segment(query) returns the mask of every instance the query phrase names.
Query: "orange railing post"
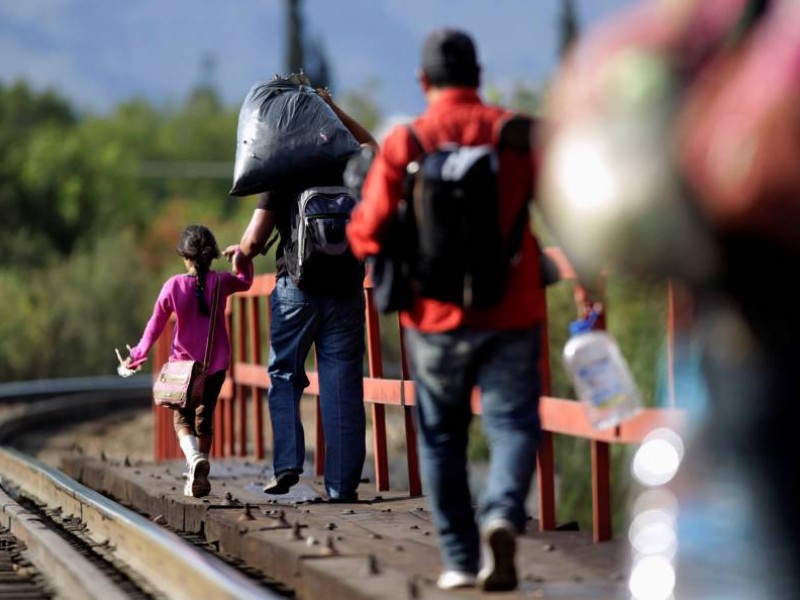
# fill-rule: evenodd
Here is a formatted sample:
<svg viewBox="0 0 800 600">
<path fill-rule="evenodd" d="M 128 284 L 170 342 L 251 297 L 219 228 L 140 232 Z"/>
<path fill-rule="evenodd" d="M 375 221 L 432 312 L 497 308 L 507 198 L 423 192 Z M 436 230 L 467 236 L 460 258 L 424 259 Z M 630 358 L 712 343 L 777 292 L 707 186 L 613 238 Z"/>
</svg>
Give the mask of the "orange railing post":
<svg viewBox="0 0 800 600">
<path fill-rule="evenodd" d="M 611 539 L 612 535 L 612 520 L 610 475 L 611 471 L 610 456 L 610 446 L 608 442 L 592 440 L 591 445 L 593 517 L 593 538 L 595 542 L 599 542 Z"/>
<path fill-rule="evenodd" d="M 262 347 L 261 314 L 259 308 L 259 298 L 254 297 L 249 299 L 248 305 L 249 313 L 250 359 L 253 364 L 258 365 L 262 363 Z M 253 453 L 257 459 L 264 459 L 263 428 L 263 403 L 261 390 L 258 386 L 250 385 L 250 394 L 253 417 Z M 245 442 L 242 447 L 242 456 L 247 454 L 246 447 L 247 431 L 245 423 L 241 432 Z"/>
<path fill-rule="evenodd" d="M 410 496 L 419 496 L 423 494 L 419 465 L 416 428 L 414 418 L 413 407 L 416 403 L 413 394 L 406 394 L 401 387 L 401 404 L 403 405 L 406 439 L 407 464 Z M 399 315 L 398 321 L 401 356 L 401 385 L 405 386 L 405 382 L 410 379 L 409 370 L 403 331 L 399 324 Z"/>
<path fill-rule="evenodd" d="M 247 402 L 250 386 L 240 385 L 234 385 L 234 391 L 235 403 L 233 409 L 234 415 L 237 419 L 235 424 L 231 422 L 231 430 L 235 433 L 231 442 L 230 456 L 247 456 Z M 236 312 L 235 319 L 238 325 L 236 340 L 236 352 L 241 362 L 254 362 L 251 357 L 248 361 L 247 350 L 248 333 L 252 335 L 250 315 L 247 310 L 248 304 L 257 299 L 253 298 L 239 297 L 236 301 Z"/>
<path fill-rule="evenodd" d="M 389 490 L 390 483 L 389 477 L 387 439 L 386 434 L 385 405 L 372 402 L 371 407 L 376 487 L 379 491 Z M 365 287 L 366 311 L 366 339 L 369 378 L 383 378 L 383 364 L 380 333 L 380 325 L 377 308 L 375 306 L 371 287 Z"/>
<path fill-rule="evenodd" d="M 537 473 L 539 512 L 539 527 L 541 531 L 553 530 L 557 527 L 555 497 L 555 465 L 552 433 L 542 430 L 539 448 L 537 454 Z M 542 325 L 541 355 L 539 364 L 541 376 L 541 396 L 551 395 L 552 381 L 548 339 L 549 339 L 547 323 L 545 321 Z"/>
<path fill-rule="evenodd" d="M 555 530 L 557 526 L 555 498 L 555 478 L 553 434 L 543 429 L 537 455 L 539 516 L 539 531 Z"/>
</svg>

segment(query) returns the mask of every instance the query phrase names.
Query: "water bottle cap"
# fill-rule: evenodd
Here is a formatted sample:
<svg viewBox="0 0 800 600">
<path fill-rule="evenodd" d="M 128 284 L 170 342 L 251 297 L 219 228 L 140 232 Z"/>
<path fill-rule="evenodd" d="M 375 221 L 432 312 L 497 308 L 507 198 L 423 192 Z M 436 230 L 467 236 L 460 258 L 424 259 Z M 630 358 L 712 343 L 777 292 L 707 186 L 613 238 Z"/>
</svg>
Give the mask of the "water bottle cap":
<svg viewBox="0 0 800 600">
<path fill-rule="evenodd" d="M 573 336 L 583 333 L 590 332 L 592 329 L 592 322 L 588 319 L 578 319 L 580 320 L 571 321 L 569 324 L 569 334 Z"/>
<path fill-rule="evenodd" d="M 569 323 L 569 331 L 570 335 L 575 335 L 592 331 L 599 314 L 597 310 L 591 309 L 585 318 L 576 320 Z"/>
</svg>

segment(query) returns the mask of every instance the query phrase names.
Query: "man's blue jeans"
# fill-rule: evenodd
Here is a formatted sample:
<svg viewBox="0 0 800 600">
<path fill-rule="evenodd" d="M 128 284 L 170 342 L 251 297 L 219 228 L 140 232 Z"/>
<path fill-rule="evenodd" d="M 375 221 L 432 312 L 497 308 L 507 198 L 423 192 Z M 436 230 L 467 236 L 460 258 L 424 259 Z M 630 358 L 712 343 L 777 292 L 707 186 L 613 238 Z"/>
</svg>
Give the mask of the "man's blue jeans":
<svg viewBox="0 0 800 600">
<path fill-rule="evenodd" d="M 423 485 L 429 498 L 440 539 L 445 568 L 477 573 L 480 559 L 480 538 L 468 482 L 467 451 L 471 414 L 470 398 L 473 385 L 481 389 L 482 422 L 491 453 L 487 480 L 479 506 L 478 521 L 483 525 L 496 518 L 508 519 L 521 533 L 526 525 L 525 503 L 535 468 L 536 454 L 541 436 L 539 401 L 541 381 L 538 362 L 541 350 L 541 327 L 536 326 L 526 330 L 474 330 L 462 329 L 441 333 L 423 333 L 407 328 L 405 338 L 409 351 L 416 392 L 418 434 Z"/>
<path fill-rule="evenodd" d="M 303 292 L 286 275 L 278 279 L 270 299 L 271 315 L 271 341 L 268 371 L 271 382 L 268 397 L 274 444 L 274 470 L 276 474 L 288 470 L 302 472 L 305 458 L 305 442 L 299 404 L 302 395 L 309 382 L 305 372 L 305 362 L 312 344 L 316 347 L 322 419 L 325 441 L 325 489 L 330 498 L 348 498 L 354 496 L 360 480 L 365 457 L 365 411 L 363 399 L 363 360 L 365 349 L 365 303 L 362 289 L 342 299 Z"/>
</svg>

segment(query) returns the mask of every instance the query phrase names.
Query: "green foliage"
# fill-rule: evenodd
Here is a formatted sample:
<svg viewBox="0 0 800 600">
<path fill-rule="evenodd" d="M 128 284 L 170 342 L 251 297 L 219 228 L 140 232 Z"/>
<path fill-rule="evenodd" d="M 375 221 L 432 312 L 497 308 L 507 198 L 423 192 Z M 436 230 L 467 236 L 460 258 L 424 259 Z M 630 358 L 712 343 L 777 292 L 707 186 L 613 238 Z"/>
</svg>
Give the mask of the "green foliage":
<svg viewBox="0 0 800 600">
<path fill-rule="evenodd" d="M 39 231 L 43 231 L 59 252 L 68 254 L 80 238 L 93 235 L 134 218 L 138 211 L 132 205 L 131 187 L 127 184 L 125 171 L 126 159 L 120 146 L 112 142 L 101 145 L 88 145 L 80 128 L 67 130 L 43 125 L 32 132 L 25 146 L 11 156 L 18 156 L 18 168 L 17 193 L 22 201 L 16 203 L 16 219 Z"/>
<path fill-rule="evenodd" d="M 485 90 L 484 94 L 488 102 L 494 104 L 508 107 L 519 112 L 531 115 L 538 115 L 540 111 L 541 95 L 535 87 L 518 81 L 508 93 L 504 93 L 501 89 L 494 87 L 489 87 Z"/>
<path fill-rule="evenodd" d="M 4 309 L 0 314 L 0 381 L 37 378 L 44 371 L 38 366 L 39 346 L 48 339 L 45 321 L 46 316 L 38 307 L 38 294 L 32 294 L 32 286 L 25 271 L 5 269 L 0 272 L 0 295 L 3 299 Z"/>
<path fill-rule="evenodd" d="M 183 268 L 172 252 L 179 232 L 188 223 L 206 222 L 217 233 L 221 247 L 238 241 L 253 204 L 228 201 L 228 169 L 232 172 L 238 107 L 223 108 L 214 89 L 198 86 L 181 107 L 160 109 L 138 99 L 119 105 L 109 117 L 78 116 L 64 99 L 51 92 L 37 93 L 21 82 L 9 87 L 0 86 L 0 212 L 0 250 L 5 258 L 0 281 L 7 308 L 0 316 L 0 380 L 113 373 L 113 347 L 138 340 L 163 277 Z M 143 176 L 142 164 L 157 164 L 163 171 L 155 176 Z M 207 173 L 208 166 L 224 166 L 225 177 Z"/>
<path fill-rule="evenodd" d="M 154 155 L 143 159 L 164 162 L 164 174 L 175 173 L 174 177 L 165 177 L 162 182 L 164 195 L 191 198 L 195 201 L 206 198 L 221 212 L 231 186 L 232 178 L 205 178 L 195 176 L 202 173 L 203 165 L 211 166 L 217 163 L 229 169 L 232 177 L 232 167 L 235 156 L 238 110 L 223 110 L 215 92 L 206 88 L 198 88 L 191 95 L 183 109 L 166 119 L 158 130 Z M 179 163 L 185 161 L 200 166 L 201 173 L 196 173 Z"/>
<path fill-rule="evenodd" d="M 51 232 L 38 227 L 37 216 L 45 212 L 58 218 L 57 211 L 51 207 L 50 200 L 36 195 L 34 190 L 26 190 L 26 180 L 20 175 L 24 171 L 29 146 L 36 132 L 43 131 L 49 132 L 50 138 L 60 141 L 59 134 L 75 124 L 75 116 L 67 103 L 52 92 L 36 94 L 23 81 L 8 87 L 0 86 L 0 211 L 3 215 L 0 225 L 0 252 L 10 263 L 39 264 L 35 254 L 23 242 L 29 236 L 38 254 L 54 237 L 59 239 L 59 232 Z M 68 182 L 72 199 L 76 196 L 75 182 Z M 67 202 L 67 206 L 74 210 L 75 206 Z"/>
<path fill-rule="evenodd" d="M 364 83 L 362 89 L 344 92 L 341 96 L 336 98 L 336 102 L 351 116 L 368 130 L 374 132 L 378 126 L 382 117 L 376 98 L 380 88 L 380 84 L 377 80 L 371 79 Z"/>
<path fill-rule="evenodd" d="M 512 91 L 509 106 L 515 110 L 524 113 L 532 115 L 538 115 L 540 110 L 540 105 L 541 101 L 540 94 L 535 88 L 521 83 L 517 83 Z"/>
<path fill-rule="evenodd" d="M 5 299 L 7 309 L 0 313 L 0 380 L 44 378 L 114 372 L 115 360 L 113 349 L 138 338 L 147 312 L 152 306 L 154 292 L 139 264 L 134 235 L 128 231 L 106 234 L 61 262 L 31 273 L 10 269 L 0 272 L 0 291 Z"/>
<path fill-rule="evenodd" d="M 30 88 L 24 81 L 19 81 L 8 87 L 0 83 L 0 147 L 5 149 L 21 138 L 30 128 L 44 124 L 66 126 L 72 125 L 77 121 L 75 113 L 67 101 L 51 90 L 38 94 Z"/>
</svg>

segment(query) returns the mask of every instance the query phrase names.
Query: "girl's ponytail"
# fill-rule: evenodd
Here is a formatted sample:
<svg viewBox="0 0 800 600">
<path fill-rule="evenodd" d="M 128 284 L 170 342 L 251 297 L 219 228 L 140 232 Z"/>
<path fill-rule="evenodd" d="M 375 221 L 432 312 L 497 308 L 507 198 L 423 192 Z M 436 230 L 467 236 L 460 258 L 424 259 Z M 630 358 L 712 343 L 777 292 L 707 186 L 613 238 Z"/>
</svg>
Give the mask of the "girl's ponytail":
<svg viewBox="0 0 800 600">
<path fill-rule="evenodd" d="M 196 279 L 196 288 L 195 295 L 198 301 L 198 308 L 201 314 L 205 316 L 209 316 L 209 308 L 205 298 L 205 280 L 209 269 L 209 265 L 204 266 L 199 262 L 195 262 L 195 269 L 197 274 Z"/>
</svg>

